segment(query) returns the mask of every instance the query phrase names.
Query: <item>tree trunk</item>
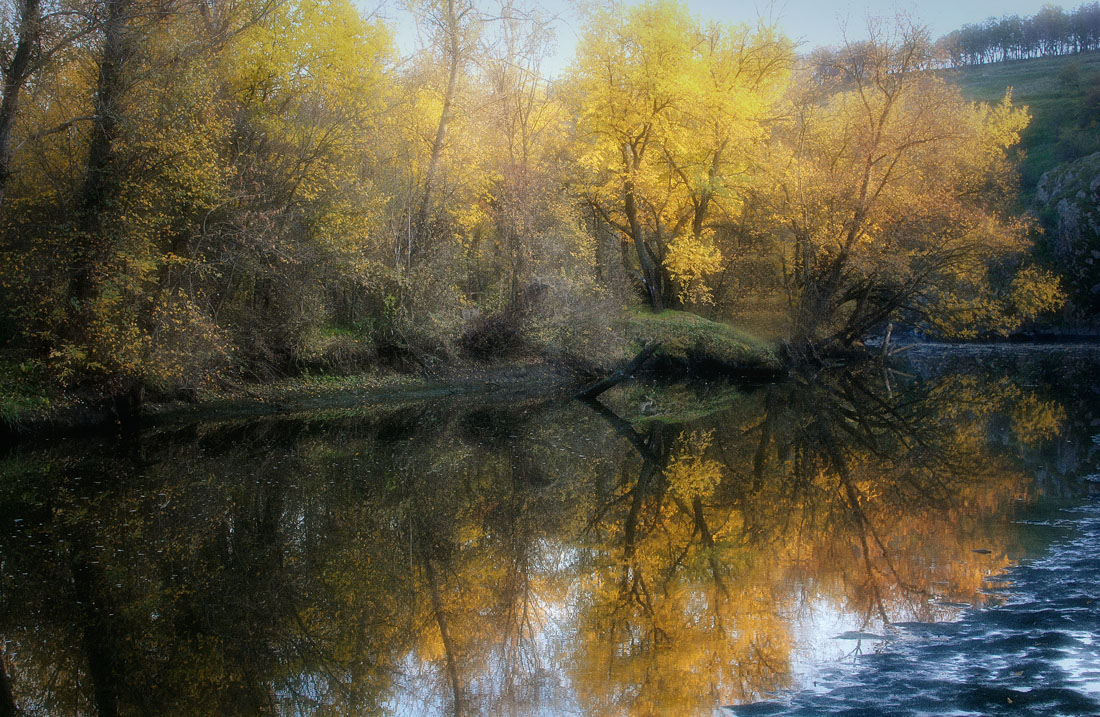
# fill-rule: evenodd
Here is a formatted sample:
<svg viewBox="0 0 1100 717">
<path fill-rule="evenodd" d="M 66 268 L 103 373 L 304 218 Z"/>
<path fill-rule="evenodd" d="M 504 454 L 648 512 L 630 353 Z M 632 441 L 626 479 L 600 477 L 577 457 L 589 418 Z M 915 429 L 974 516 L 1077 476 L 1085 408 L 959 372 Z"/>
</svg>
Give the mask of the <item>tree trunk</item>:
<svg viewBox="0 0 1100 717">
<path fill-rule="evenodd" d="M 463 688 L 458 671 L 458 654 L 453 642 L 444 608 L 438 579 L 430 558 L 422 555 L 422 564 L 428 584 L 433 612 L 444 648 L 446 663 L 446 669 L 451 686 L 454 703 L 454 712 L 457 717 L 466 713 L 463 696 Z"/>
<path fill-rule="evenodd" d="M 575 398 L 580 400 L 593 401 L 601 394 L 612 387 L 632 376 L 652 355 L 660 346 L 661 342 L 654 342 L 647 345 L 627 364 L 614 371 L 611 375 L 594 383 L 577 394 Z"/>
<path fill-rule="evenodd" d="M 119 184 L 116 163 L 116 143 L 120 130 L 119 123 L 122 99 L 125 91 L 124 73 L 132 52 L 127 15 L 129 0 L 105 0 L 107 10 L 94 106 L 94 118 L 86 172 L 82 191 L 79 224 L 81 246 L 78 250 L 72 275 L 71 295 L 81 307 L 94 298 L 99 290 L 98 271 L 109 255 L 110 243 L 103 230 L 102 214 L 117 194 Z"/>
<path fill-rule="evenodd" d="M 0 103 L 0 208 L 3 204 L 8 180 L 11 175 L 11 137 L 18 110 L 19 99 L 24 85 L 30 73 L 34 49 L 40 43 L 41 27 L 41 9 L 40 0 L 22 0 L 19 10 L 20 15 L 17 44 L 10 63 L 3 70 L 3 88 Z"/>
<path fill-rule="evenodd" d="M 408 263 L 411 267 L 413 251 L 422 251 L 427 243 L 428 227 L 432 196 L 448 128 L 453 112 L 453 106 L 460 64 L 459 29 L 459 16 L 456 11 L 455 0 L 446 0 L 446 30 L 448 37 L 449 72 L 442 111 L 432 146 L 428 167 L 425 174 L 424 185 L 414 227 L 416 238 L 414 245 L 409 247 Z"/>
<path fill-rule="evenodd" d="M 82 635 L 82 645 L 86 660 L 87 675 L 90 679 L 96 712 L 101 717 L 113 717 L 119 714 L 120 686 L 122 678 L 121 657 L 117 649 L 121 644 L 113 625 L 116 613 L 107 593 L 104 589 L 101 571 L 97 568 L 91 548 L 95 541 L 81 527 L 74 531 L 74 548 L 68 557 L 74 596 L 81 609 L 79 619 Z"/>
<path fill-rule="evenodd" d="M 652 308 L 657 312 L 665 310 L 664 293 L 664 283 L 656 260 L 645 243 L 643 230 L 639 219 L 633 180 L 628 179 L 624 181 L 624 206 L 632 239 L 641 270 L 643 282 Z"/>
</svg>

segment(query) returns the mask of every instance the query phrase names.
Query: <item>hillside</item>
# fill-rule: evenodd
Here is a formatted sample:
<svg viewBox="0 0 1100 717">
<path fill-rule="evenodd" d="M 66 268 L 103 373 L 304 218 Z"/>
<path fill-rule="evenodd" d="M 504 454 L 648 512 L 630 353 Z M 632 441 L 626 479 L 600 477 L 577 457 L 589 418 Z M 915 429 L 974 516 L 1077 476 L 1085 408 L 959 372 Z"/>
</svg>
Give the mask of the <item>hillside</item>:
<svg viewBox="0 0 1100 717">
<path fill-rule="evenodd" d="M 1029 106 L 1033 121 L 1023 134 L 1019 151 L 1021 174 L 1020 208 L 1034 211 L 1044 231 L 1037 235 L 1034 257 L 1040 265 L 1057 275 L 1070 300 L 1058 323 L 1077 330 L 1100 328 L 1100 265 L 1095 261 L 1100 254 L 1100 236 L 1096 215 L 1097 166 L 1100 154 L 1100 51 L 1080 54 L 969 67 L 949 73 L 968 100 L 998 102 L 1008 87 L 1013 87 L 1014 104 Z"/>
<path fill-rule="evenodd" d="M 1012 87 L 1014 104 L 1028 106 L 1033 116 L 1031 126 L 1025 131 L 1021 144 L 1022 204 L 1029 204 L 1039 179 L 1043 173 L 1064 162 L 1077 159 L 1100 149 L 1100 134 L 1095 126 L 1082 128 L 1081 121 L 1091 91 L 1100 91 L 1100 51 L 1073 55 L 998 63 L 964 68 L 948 73 L 969 100 L 995 102 L 1000 101 L 1008 87 Z"/>
</svg>

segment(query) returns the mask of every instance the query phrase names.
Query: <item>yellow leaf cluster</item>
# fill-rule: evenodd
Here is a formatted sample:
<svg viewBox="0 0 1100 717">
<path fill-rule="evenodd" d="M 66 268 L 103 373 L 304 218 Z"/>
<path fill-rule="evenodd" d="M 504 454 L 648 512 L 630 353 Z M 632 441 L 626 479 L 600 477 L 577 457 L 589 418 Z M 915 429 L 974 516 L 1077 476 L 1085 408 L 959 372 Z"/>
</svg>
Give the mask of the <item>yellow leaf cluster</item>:
<svg viewBox="0 0 1100 717">
<path fill-rule="evenodd" d="M 722 256 L 711 238 L 699 238 L 689 235 L 677 236 L 670 244 L 664 260 L 665 266 L 674 280 L 678 282 L 681 299 L 687 303 L 713 303 L 713 298 L 705 280 L 707 276 L 721 270 Z"/>
</svg>

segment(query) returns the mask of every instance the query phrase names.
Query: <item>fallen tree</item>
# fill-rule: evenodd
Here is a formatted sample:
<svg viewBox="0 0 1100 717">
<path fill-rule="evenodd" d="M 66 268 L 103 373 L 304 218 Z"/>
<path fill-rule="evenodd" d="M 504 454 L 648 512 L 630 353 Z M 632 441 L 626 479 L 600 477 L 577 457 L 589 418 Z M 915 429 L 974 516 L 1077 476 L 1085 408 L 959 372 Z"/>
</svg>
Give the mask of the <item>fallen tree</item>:
<svg viewBox="0 0 1100 717">
<path fill-rule="evenodd" d="M 590 400 L 594 399 L 604 392 L 625 380 L 629 378 L 640 369 L 643 365 L 657 350 L 661 346 L 661 342 L 657 341 L 648 343 L 631 361 L 617 369 L 608 376 L 595 382 L 577 394 L 575 398 L 583 400 Z"/>
</svg>

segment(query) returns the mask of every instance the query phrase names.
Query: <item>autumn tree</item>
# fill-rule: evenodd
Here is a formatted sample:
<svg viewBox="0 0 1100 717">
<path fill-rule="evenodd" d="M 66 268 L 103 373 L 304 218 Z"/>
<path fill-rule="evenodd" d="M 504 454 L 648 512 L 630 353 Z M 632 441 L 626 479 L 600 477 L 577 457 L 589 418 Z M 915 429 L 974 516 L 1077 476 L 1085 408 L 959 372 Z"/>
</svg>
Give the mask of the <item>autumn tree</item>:
<svg viewBox="0 0 1100 717">
<path fill-rule="evenodd" d="M 562 105 L 551 97 L 550 82 L 543 76 L 542 65 L 550 50 L 553 36 L 546 19 L 528 13 L 510 0 L 503 0 L 498 21 L 486 47 L 489 52 L 482 62 L 490 103 L 488 128 L 493 136 L 493 155 L 488 169 L 493 180 L 488 202 L 508 279 L 506 291 L 509 298 L 517 297 L 534 270 L 535 239 L 545 232 L 547 223 L 554 224 L 556 202 L 562 195 L 554 168 L 555 150 L 562 145 L 565 118 Z"/>
<path fill-rule="evenodd" d="M 775 92 L 785 78 L 791 48 L 770 30 L 699 24 L 679 3 L 661 0 L 631 7 L 615 6 L 593 12 L 569 78 L 569 91 L 577 121 L 578 190 L 604 223 L 614 228 L 633 249 L 637 277 L 653 309 L 660 310 L 678 297 L 678 283 L 689 285 L 716 269 L 720 256 L 706 235 L 711 218 L 723 204 L 739 202 L 738 184 Z"/>
<path fill-rule="evenodd" d="M 389 256 L 388 237 L 379 219 L 393 191 L 384 176 L 390 162 L 383 139 L 390 130 L 386 115 L 397 97 L 392 73 L 394 55 L 391 34 L 378 20 L 365 19 L 351 3 L 340 0 L 304 0 L 280 4 L 262 20 L 240 35 L 224 56 L 228 155 L 232 169 L 224 201 L 204 218 L 202 231 L 192 239 L 213 310 L 253 370 L 278 370 L 311 362 L 368 356 L 375 337 L 363 330 L 372 317 L 380 315 L 388 276 L 383 266 Z M 341 335 L 353 332 L 356 337 L 336 345 L 324 335 L 330 329 Z"/>
<path fill-rule="evenodd" d="M 456 105 L 456 98 L 465 68 L 470 62 L 475 50 L 481 26 L 481 19 L 474 4 L 469 0 L 427 0 L 411 5 L 418 12 L 430 34 L 432 49 L 446 73 L 438 115 L 429 144 L 429 156 L 421 178 L 419 193 L 410 231 L 406 259 L 411 264 L 416 251 L 423 251 L 428 243 L 431 232 L 429 222 L 437 188 L 440 167 Z"/>
<path fill-rule="evenodd" d="M 770 26 L 729 28 L 712 22 L 705 26 L 698 51 L 703 66 L 694 97 L 690 99 L 677 136 L 663 144 L 662 155 L 670 176 L 673 195 L 670 210 L 672 240 L 663 263 L 675 285 L 677 300 L 698 303 L 713 302 L 711 284 L 724 255 L 729 254 L 718 234 L 744 210 L 743 204 L 753 183 L 757 163 L 780 95 L 787 84 L 792 60 L 791 45 Z"/>
<path fill-rule="evenodd" d="M 811 347 L 847 347 L 893 316 L 928 321 L 941 330 L 973 335 L 982 328 L 1009 329 L 1023 316 L 1057 305 L 1059 292 L 1048 275 L 1028 270 L 997 293 L 993 268 L 999 263 L 1016 261 L 1026 246 L 1025 226 L 1008 214 L 1015 176 L 1006 154 L 1028 122 L 1027 111 L 1013 107 L 1010 96 L 997 106 L 966 103 L 958 90 L 930 71 L 934 61 L 926 31 L 910 25 L 894 31 L 872 23 L 868 41 L 846 45 L 825 84 L 803 83 L 792 95 L 787 121 L 777 133 L 767 174 L 754 198 L 766 230 L 778 241 L 792 318 L 791 339 L 796 353 Z"/>
<path fill-rule="evenodd" d="M 391 127 L 385 186 L 390 198 L 384 216 L 393 240 L 392 266 L 398 289 L 392 293 L 412 349 L 405 354 L 414 360 L 460 352 L 479 359 L 497 358 L 512 352 L 585 353 L 577 347 L 608 336 L 609 312 L 597 309 L 606 293 L 597 283 L 588 239 L 575 202 L 560 179 L 567 164 L 570 111 L 543 67 L 554 43 L 550 22 L 539 10 L 511 0 L 471 7 L 460 21 L 471 26 L 463 31 L 459 72 L 451 82 L 445 6 L 419 6 L 421 24 L 428 43 L 404 63 L 399 76 L 400 95 L 385 123 Z M 423 223 L 415 218 L 422 213 L 425 188 L 431 190 L 430 208 Z M 416 339 L 434 333 L 436 342 Z M 444 142 L 436 142 L 445 123 Z"/>
<path fill-rule="evenodd" d="M 347 2 L 183 4 L 160 10 L 138 0 L 112 0 L 97 6 L 102 18 L 93 39 L 57 59 L 24 106 L 17 160 L 22 164 L 7 212 L 10 228 L 3 241 L 14 251 L 5 287 L 27 300 L 13 304 L 27 344 L 40 347 L 63 382 L 95 384 L 107 390 L 196 388 L 232 366 L 262 373 L 301 361 L 311 331 L 342 319 L 347 294 L 370 295 L 372 242 L 381 236 L 374 216 L 385 199 L 375 187 L 377 156 L 370 152 L 387 95 L 390 36 L 378 21 L 367 21 Z M 39 134 L 34 126 L 62 129 Z"/>
<path fill-rule="evenodd" d="M 0 97 L 0 205 L 2 205 L 7 184 L 12 172 L 12 134 L 18 117 L 21 98 L 27 83 L 47 66 L 54 56 L 69 49 L 74 43 L 96 29 L 98 23 L 92 14 L 80 8 L 43 0 L 15 0 L 0 10 L 4 38 L 0 45 L 0 77 L 2 81 L 2 93 Z M 39 132 L 52 132 L 64 130 L 68 124 L 58 127 L 40 128 Z"/>
</svg>

